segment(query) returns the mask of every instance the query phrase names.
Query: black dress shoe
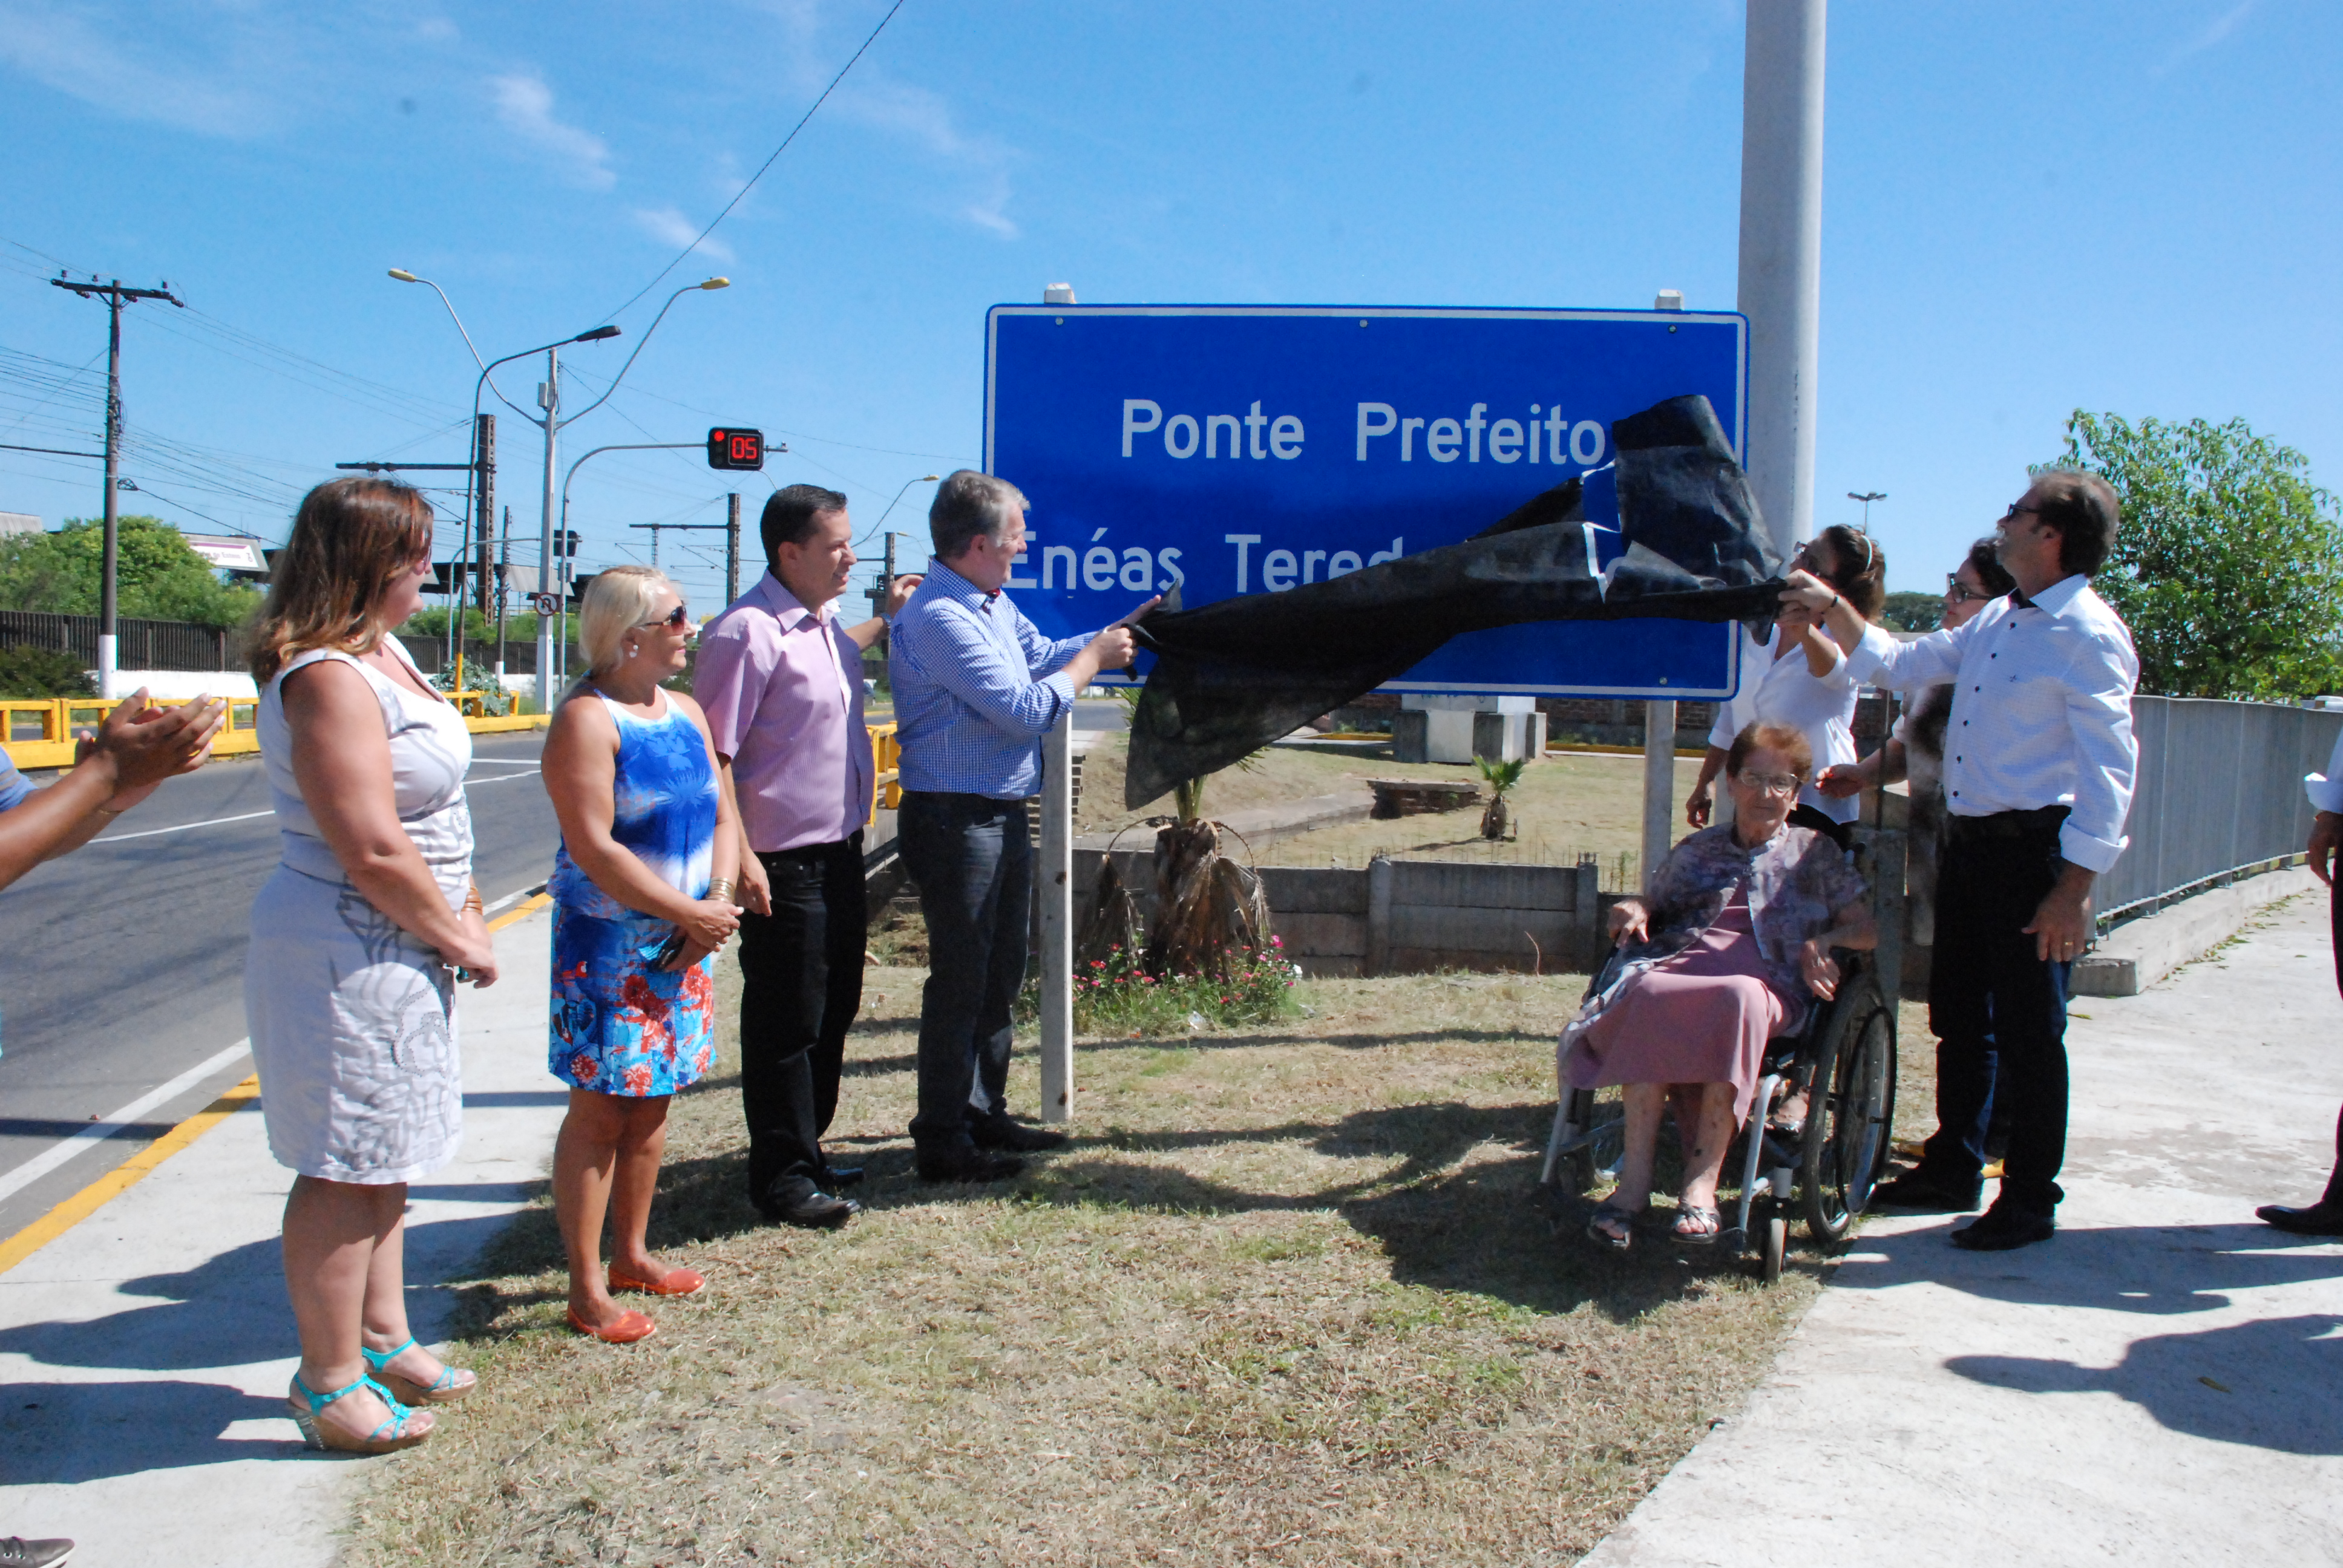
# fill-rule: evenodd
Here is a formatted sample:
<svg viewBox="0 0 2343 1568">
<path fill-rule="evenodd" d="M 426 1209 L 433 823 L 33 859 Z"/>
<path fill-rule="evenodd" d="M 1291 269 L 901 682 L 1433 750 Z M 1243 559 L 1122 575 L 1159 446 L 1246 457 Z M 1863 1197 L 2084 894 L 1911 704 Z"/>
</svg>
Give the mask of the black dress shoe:
<svg viewBox="0 0 2343 1568">
<path fill-rule="evenodd" d="M 1025 1167 L 1022 1160 L 970 1149 L 920 1153 L 917 1158 L 917 1175 L 921 1181 L 983 1183 L 1004 1180 L 1021 1174 Z"/>
<path fill-rule="evenodd" d="M 2324 1201 L 2307 1207 L 2296 1208 L 2268 1204 L 2256 1210 L 2257 1217 L 2271 1226 L 2291 1233 L 2319 1236 L 2343 1236 L 2343 1204 L 2333 1204 Z"/>
<path fill-rule="evenodd" d="M 2051 1239 L 2056 1233 L 2055 1221 L 2049 1215 L 2032 1213 L 1998 1201 L 1972 1224 L 1952 1232 L 1950 1239 L 1955 1245 L 1969 1251 L 2002 1251 L 2012 1250 Z"/>
<path fill-rule="evenodd" d="M 1973 1211 L 1980 1207 L 1982 1181 L 1956 1185 L 1939 1180 L 1922 1170 L 1916 1170 L 1877 1185 L 1870 1195 L 1869 1207 L 1875 1209 L 1893 1209 L 1923 1213 L 1955 1213 Z"/>
<path fill-rule="evenodd" d="M 829 1191 L 861 1183 L 864 1179 L 865 1172 L 862 1167 L 829 1167 L 822 1172 L 822 1187 Z"/>
<path fill-rule="evenodd" d="M 970 1123 L 971 1141 L 980 1149 L 1023 1153 L 1048 1151 L 1064 1148 L 1071 1142 L 1067 1134 L 1021 1124 L 1005 1115 L 985 1118 Z"/>
<path fill-rule="evenodd" d="M 862 1210 L 860 1203 L 852 1200 L 838 1198 L 816 1190 L 789 1201 L 759 1204 L 760 1211 L 768 1220 L 809 1229 L 838 1229 Z"/>
</svg>

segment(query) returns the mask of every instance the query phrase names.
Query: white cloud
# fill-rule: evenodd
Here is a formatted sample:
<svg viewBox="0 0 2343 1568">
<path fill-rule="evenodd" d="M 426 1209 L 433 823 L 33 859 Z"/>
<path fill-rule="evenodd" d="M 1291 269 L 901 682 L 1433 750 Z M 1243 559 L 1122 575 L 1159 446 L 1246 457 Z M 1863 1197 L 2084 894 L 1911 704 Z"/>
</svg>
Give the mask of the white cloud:
<svg viewBox="0 0 2343 1568">
<path fill-rule="evenodd" d="M 2259 0 L 2240 0 L 2237 4 L 2214 20 L 2175 51 L 2151 73 L 2157 78 L 2167 75 L 2192 57 L 2217 46 L 2230 36 L 2258 7 Z"/>
<path fill-rule="evenodd" d="M 554 95 L 540 75 L 534 73 L 518 73 L 491 77 L 488 84 L 499 121 L 520 139 L 554 160 L 571 181 L 588 189 L 606 190 L 615 186 L 617 177 L 608 166 L 608 149 L 604 140 L 583 128 L 564 123 L 554 116 Z"/>
<path fill-rule="evenodd" d="M 678 247 L 691 246 L 701 226 L 689 218 L 675 206 L 652 209 L 638 208 L 633 213 L 634 219 L 649 235 L 669 246 Z M 711 236 L 697 244 L 698 251 L 710 259 L 729 265 L 736 263 L 739 257 L 731 247 L 717 237 Z"/>
<path fill-rule="evenodd" d="M 1013 193 L 1009 173 L 1014 151 L 995 137 L 963 133 L 948 101 L 932 91 L 885 79 L 866 66 L 849 76 L 830 103 L 845 116 L 913 142 L 950 170 L 967 188 L 955 208 L 956 216 L 1009 240 L 1020 237 L 1021 230 L 1005 211 Z"/>
<path fill-rule="evenodd" d="M 229 21 L 206 37 L 174 40 L 96 6 L 45 5 L 38 0 L 0 0 L 0 60 L 50 87 L 116 114 L 215 136 L 237 136 L 258 133 L 280 117 L 276 85 L 295 75 L 295 65 L 279 51 L 283 41 Z"/>
</svg>

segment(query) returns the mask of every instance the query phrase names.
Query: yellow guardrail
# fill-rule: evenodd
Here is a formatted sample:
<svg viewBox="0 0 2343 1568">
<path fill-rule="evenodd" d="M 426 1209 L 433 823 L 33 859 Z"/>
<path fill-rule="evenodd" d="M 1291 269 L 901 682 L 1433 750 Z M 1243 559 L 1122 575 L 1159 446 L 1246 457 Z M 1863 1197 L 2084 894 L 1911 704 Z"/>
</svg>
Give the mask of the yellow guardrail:
<svg viewBox="0 0 2343 1568">
<path fill-rule="evenodd" d="M 76 736 L 94 731 L 115 704 L 110 700 L 90 697 L 34 699 L 0 699 L 0 747 L 20 769 L 71 767 L 75 759 Z M 489 716 L 484 712 L 486 693 L 468 691 L 450 694 L 472 733 L 493 733 L 539 729 L 549 721 L 543 714 Z M 211 748 L 215 757 L 255 753 L 258 750 L 256 699 L 228 699 L 228 722 Z"/>
<path fill-rule="evenodd" d="M 900 783 L 900 748 L 895 722 L 866 725 L 872 749 L 876 788 L 870 818 L 866 826 L 875 825 L 877 810 L 882 806 L 890 810 L 899 809 L 902 792 Z"/>
</svg>

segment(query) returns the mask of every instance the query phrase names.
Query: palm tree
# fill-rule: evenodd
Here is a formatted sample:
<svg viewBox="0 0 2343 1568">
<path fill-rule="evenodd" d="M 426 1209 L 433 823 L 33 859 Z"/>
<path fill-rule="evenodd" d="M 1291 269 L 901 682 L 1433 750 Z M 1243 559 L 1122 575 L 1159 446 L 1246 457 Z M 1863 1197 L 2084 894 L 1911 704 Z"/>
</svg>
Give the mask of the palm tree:
<svg viewBox="0 0 2343 1568">
<path fill-rule="evenodd" d="M 1505 837 L 1511 815 L 1504 796 L 1518 783 L 1525 764 L 1523 758 L 1497 762 L 1476 755 L 1475 766 L 1491 791 L 1481 823 L 1481 835 L 1487 839 L 1498 839 Z"/>
</svg>

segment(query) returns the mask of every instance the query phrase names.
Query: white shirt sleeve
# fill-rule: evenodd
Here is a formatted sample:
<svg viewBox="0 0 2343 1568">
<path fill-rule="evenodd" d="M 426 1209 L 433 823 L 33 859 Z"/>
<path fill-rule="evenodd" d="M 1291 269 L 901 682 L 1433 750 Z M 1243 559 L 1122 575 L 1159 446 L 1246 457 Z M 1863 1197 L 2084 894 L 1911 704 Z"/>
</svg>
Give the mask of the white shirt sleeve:
<svg viewBox="0 0 2343 1568">
<path fill-rule="evenodd" d="M 2304 781 L 2307 794 L 2314 809 L 2319 811 L 2343 812 L 2343 734 L 2338 734 L 2338 740 L 2324 774 L 2315 773 L 2307 775 Z"/>
<path fill-rule="evenodd" d="M 2123 831 L 2133 793 L 2137 769 L 2137 745 L 2131 721 L 2132 674 L 2117 657 L 2117 648 L 2102 639 L 2091 638 L 2068 671 L 2066 709 L 2069 731 L 2079 759 L 2073 806 L 2060 833 L 2060 854 L 2069 862 L 2102 873 L 2110 869 L 2128 842 Z"/>
<path fill-rule="evenodd" d="M 1956 628 L 1937 630 L 1913 641 L 1901 641 L 1876 625 L 1867 628 L 1855 650 L 1840 666 L 1849 680 L 1890 689 L 1902 689 L 1955 678 L 1958 673 L 1967 634 L 1984 619 L 1982 615 Z"/>
</svg>

